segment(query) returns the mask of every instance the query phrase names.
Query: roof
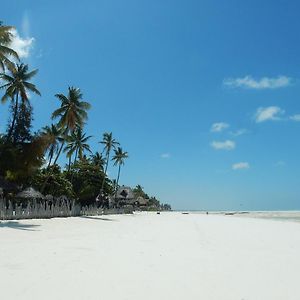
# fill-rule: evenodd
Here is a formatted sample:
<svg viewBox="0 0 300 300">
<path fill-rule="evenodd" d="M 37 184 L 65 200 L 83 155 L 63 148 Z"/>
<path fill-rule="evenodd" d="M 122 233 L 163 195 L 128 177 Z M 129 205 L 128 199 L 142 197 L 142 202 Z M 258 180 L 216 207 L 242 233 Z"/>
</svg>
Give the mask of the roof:
<svg viewBox="0 0 300 300">
<path fill-rule="evenodd" d="M 16 195 L 17 198 L 32 199 L 43 199 L 44 197 L 41 193 L 35 190 L 31 187 L 30 187 L 20 192 Z"/>
<path fill-rule="evenodd" d="M 134 199 L 134 194 L 131 188 L 127 186 L 121 186 L 120 188 L 119 186 L 116 196 L 116 198 L 120 200 L 127 200 Z"/>
</svg>

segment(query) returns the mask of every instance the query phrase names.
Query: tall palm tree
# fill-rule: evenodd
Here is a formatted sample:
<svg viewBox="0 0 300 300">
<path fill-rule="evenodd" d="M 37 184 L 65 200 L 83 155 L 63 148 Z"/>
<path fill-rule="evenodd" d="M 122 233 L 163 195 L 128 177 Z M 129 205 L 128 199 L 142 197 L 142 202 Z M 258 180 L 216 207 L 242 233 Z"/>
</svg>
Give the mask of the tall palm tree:
<svg viewBox="0 0 300 300">
<path fill-rule="evenodd" d="M 62 132 L 61 128 L 54 124 L 50 125 L 52 126 L 48 126 L 44 127 L 44 131 L 43 133 L 46 137 L 48 141 L 48 145 L 47 149 L 48 153 L 48 160 L 49 160 L 47 168 L 49 168 L 51 164 L 53 158 L 55 154 L 57 154 L 59 147 L 60 142 L 62 142 L 62 135 L 61 137 Z"/>
<path fill-rule="evenodd" d="M 128 158 L 128 153 L 123 151 L 121 147 L 118 147 L 118 148 L 114 150 L 114 155 L 112 158 L 112 159 L 114 162 L 114 166 L 118 166 L 118 174 L 115 189 L 115 199 L 117 193 L 119 180 L 120 176 L 121 166 L 125 164 L 125 159 Z"/>
<path fill-rule="evenodd" d="M 66 96 L 62 94 L 58 94 L 54 95 L 61 101 L 61 107 L 54 111 L 52 115 L 52 119 L 60 118 L 57 125 L 62 128 L 66 137 L 68 133 L 73 133 L 77 127 L 82 128 L 85 120 L 87 119 L 87 111 L 91 106 L 89 103 L 82 100 L 82 94 L 79 88 L 69 87 L 68 90 L 68 95 Z M 62 141 L 61 146 L 55 159 L 53 164 L 56 164 L 57 161 L 65 144 L 66 138 Z"/>
<path fill-rule="evenodd" d="M 10 99 L 12 103 L 13 109 L 13 116 L 11 125 L 8 133 L 7 140 L 9 140 L 13 131 L 17 117 L 18 113 L 19 105 L 19 96 L 21 99 L 21 107 L 25 108 L 28 105 L 30 105 L 29 97 L 28 96 L 28 92 L 32 92 L 40 96 L 41 95 L 39 91 L 34 84 L 30 83 L 29 80 L 33 78 L 37 74 L 38 70 L 36 69 L 32 71 L 28 71 L 28 65 L 21 63 L 23 64 L 11 65 L 8 67 L 9 75 L 5 73 L 0 73 L 0 78 L 4 83 L 0 88 L 1 89 L 5 89 L 5 93 L 1 99 L 2 103 L 4 103 Z"/>
<path fill-rule="evenodd" d="M 100 143 L 104 145 L 104 149 L 103 151 L 105 154 L 105 168 L 104 175 L 101 187 L 100 194 L 102 194 L 106 177 L 107 173 L 108 166 L 110 158 L 110 154 L 111 150 L 114 150 L 119 143 L 113 138 L 112 133 L 113 132 L 107 133 L 107 132 L 103 134 L 103 139 Z"/>
<path fill-rule="evenodd" d="M 52 119 L 60 118 L 59 119 L 58 125 L 63 132 L 62 134 L 63 138 L 60 147 L 54 160 L 53 165 L 55 165 L 61 153 L 67 139 L 68 134 L 74 132 L 77 127 L 83 127 L 84 122 L 87 118 L 87 111 L 91 106 L 89 103 L 82 100 L 83 96 L 79 88 L 69 87 L 67 97 L 63 94 L 55 94 L 56 98 L 58 98 L 61 103 L 60 107 L 52 113 Z M 48 175 L 45 180 L 41 190 L 42 193 L 53 171 L 50 171 Z"/>
<path fill-rule="evenodd" d="M 5 71 L 5 67 L 9 67 L 13 64 L 10 58 L 14 58 L 15 60 L 19 60 L 19 58 L 17 52 L 10 48 L 10 44 L 11 44 L 13 38 L 12 31 L 15 28 L 11 26 L 6 26 L 2 25 L 2 23 L 0 20 L 0 70 Z"/>
</svg>

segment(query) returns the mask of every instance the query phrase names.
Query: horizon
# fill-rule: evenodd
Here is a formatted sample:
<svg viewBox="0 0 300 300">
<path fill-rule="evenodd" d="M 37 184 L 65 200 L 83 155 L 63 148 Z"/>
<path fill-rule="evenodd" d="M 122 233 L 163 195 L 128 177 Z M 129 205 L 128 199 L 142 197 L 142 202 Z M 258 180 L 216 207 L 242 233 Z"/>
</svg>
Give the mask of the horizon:
<svg viewBox="0 0 300 300">
<path fill-rule="evenodd" d="M 62 3 L 56 0 L 46 3 L 37 3 L 31 0 L 24 3 L 14 0 L 3 4 L 7 15 L 2 16 L 3 23 L 16 26 L 15 46 L 20 52 L 22 61 L 39 70 L 34 82 L 42 93 L 42 98 L 31 94 L 34 116 L 33 129 L 37 130 L 50 123 L 52 111 L 60 105 L 53 95 L 67 92 L 68 85 L 81 88 L 83 99 L 92 104 L 84 131 L 92 136 L 91 149 L 100 152 L 99 142 L 104 132 L 111 132 L 129 154 L 119 183 L 133 187 L 139 184 L 144 187 L 146 193 L 157 197 L 162 203 L 170 203 L 173 210 L 206 211 L 281 211 L 300 210 L 299 160 L 300 142 L 297 138 L 300 130 L 299 78 L 300 46 L 297 35 L 300 24 L 298 13 L 300 5 L 297 1 L 276 2 L 270 1 L 224 2 L 218 1 L 187 1 L 184 5 L 179 1 L 113 1 L 91 1 L 83 3 L 67 0 Z M 5 130 L 9 116 L 8 105 L 1 105 L 0 131 Z M 114 179 L 118 171 L 110 166 L 109 177 Z M 59 161 L 63 166 L 66 162 L 65 157 Z"/>
</svg>

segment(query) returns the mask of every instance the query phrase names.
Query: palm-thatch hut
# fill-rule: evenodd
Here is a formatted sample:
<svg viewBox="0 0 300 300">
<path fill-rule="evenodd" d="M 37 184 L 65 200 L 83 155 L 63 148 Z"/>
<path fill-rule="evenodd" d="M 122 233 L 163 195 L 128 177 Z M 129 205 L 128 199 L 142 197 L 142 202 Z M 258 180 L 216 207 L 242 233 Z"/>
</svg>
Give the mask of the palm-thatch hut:
<svg viewBox="0 0 300 300">
<path fill-rule="evenodd" d="M 125 205 L 131 204 L 131 202 L 134 198 L 134 194 L 131 188 L 123 185 L 124 186 L 119 187 L 116 194 L 114 198 L 115 204 L 122 206 Z"/>
<path fill-rule="evenodd" d="M 130 202 L 133 206 L 138 207 L 146 207 L 149 201 L 149 200 L 144 198 L 141 196 L 138 197 L 133 199 Z"/>
<path fill-rule="evenodd" d="M 29 187 L 24 190 L 20 192 L 16 195 L 16 198 L 21 199 L 44 199 L 44 197 L 41 193 L 37 191 L 34 188 L 30 187 Z"/>
</svg>

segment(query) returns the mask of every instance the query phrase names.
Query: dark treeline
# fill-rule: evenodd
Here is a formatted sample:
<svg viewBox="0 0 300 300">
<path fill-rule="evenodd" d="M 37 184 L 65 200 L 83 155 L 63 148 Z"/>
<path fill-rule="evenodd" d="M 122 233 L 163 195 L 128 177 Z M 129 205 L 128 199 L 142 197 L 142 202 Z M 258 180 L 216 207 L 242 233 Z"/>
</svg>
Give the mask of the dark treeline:
<svg viewBox="0 0 300 300">
<path fill-rule="evenodd" d="M 0 76 L 1 102 L 9 104 L 9 118 L 5 132 L 0 133 L 0 180 L 14 188 L 8 189 L 12 195 L 18 191 L 29 186 L 33 187 L 45 195 L 50 194 L 57 197 L 63 195 L 74 198 L 84 204 L 92 204 L 98 196 L 116 195 L 118 188 L 122 167 L 128 157 L 128 153 L 124 151 L 111 132 L 105 132 L 99 142 L 99 152 L 93 152 L 89 145 L 90 136 L 85 132 L 84 126 L 88 118 L 88 112 L 92 106 L 85 100 L 80 88 L 70 86 L 67 90 L 55 95 L 57 102 L 57 109 L 50 114 L 53 123 L 32 133 L 33 109 L 29 95 L 41 97 L 41 93 L 36 85 L 32 83 L 33 78 L 37 76 L 38 70 L 30 70 L 29 66 L 21 62 L 18 55 L 10 46 L 13 37 L 11 31 L 14 27 L 6 26 L 0 21 Z M 135 195 L 148 199 L 148 206 L 169 209 L 168 205 L 163 206 L 157 199 L 144 193 L 142 188 L 138 185 L 134 190 Z M 112 180 L 106 175 L 110 162 L 118 169 L 117 178 Z M 64 168 L 59 163 L 65 159 Z"/>
</svg>

